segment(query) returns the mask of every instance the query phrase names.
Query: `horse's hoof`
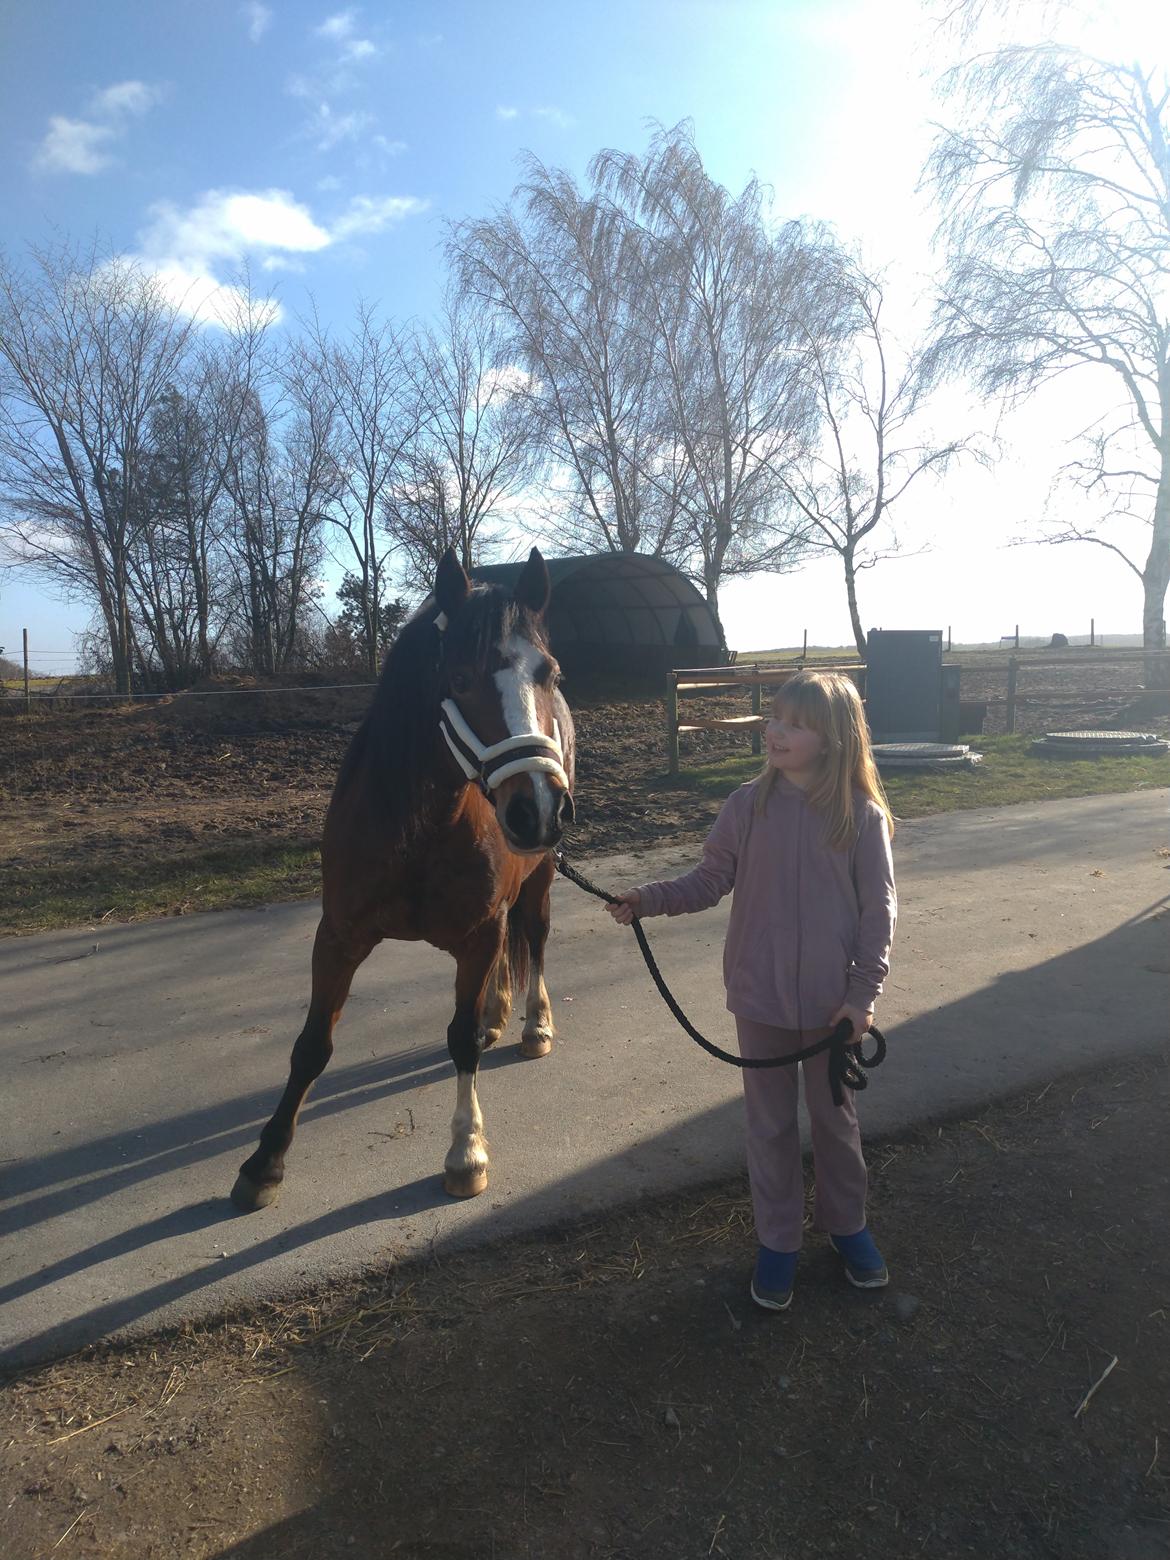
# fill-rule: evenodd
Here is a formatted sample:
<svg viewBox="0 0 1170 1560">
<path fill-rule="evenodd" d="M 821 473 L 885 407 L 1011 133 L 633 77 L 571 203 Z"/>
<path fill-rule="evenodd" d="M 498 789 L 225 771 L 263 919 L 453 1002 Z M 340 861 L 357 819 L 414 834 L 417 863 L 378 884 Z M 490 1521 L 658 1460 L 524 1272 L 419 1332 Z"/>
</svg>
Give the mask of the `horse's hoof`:
<svg viewBox="0 0 1170 1560">
<path fill-rule="evenodd" d="M 497 1028 L 487 1028 L 484 1032 L 484 1050 L 489 1049 L 493 1046 L 501 1039 L 504 1032 L 503 1027 Z"/>
<path fill-rule="evenodd" d="M 245 1212 L 252 1212 L 269 1206 L 275 1202 L 279 1194 L 280 1182 L 263 1185 L 257 1184 L 241 1173 L 239 1174 L 231 1192 L 231 1201 L 238 1210 Z"/>
<path fill-rule="evenodd" d="M 481 1194 L 486 1190 L 488 1183 L 488 1171 L 486 1166 L 477 1166 L 470 1169 L 457 1171 L 445 1170 L 443 1178 L 443 1189 L 448 1195 L 458 1198 L 470 1198 Z"/>
<path fill-rule="evenodd" d="M 544 1032 L 537 1032 L 532 1034 L 523 1034 L 519 1048 L 523 1059 L 537 1059 L 549 1054 L 553 1045 L 552 1036 Z"/>
</svg>

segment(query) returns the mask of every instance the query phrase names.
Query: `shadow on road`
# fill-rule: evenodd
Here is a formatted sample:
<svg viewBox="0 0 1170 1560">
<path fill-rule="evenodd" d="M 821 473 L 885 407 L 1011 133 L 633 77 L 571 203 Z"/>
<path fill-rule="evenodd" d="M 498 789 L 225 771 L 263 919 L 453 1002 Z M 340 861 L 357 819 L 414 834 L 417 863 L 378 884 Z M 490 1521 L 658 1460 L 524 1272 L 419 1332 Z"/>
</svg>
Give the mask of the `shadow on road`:
<svg viewBox="0 0 1170 1560">
<path fill-rule="evenodd" d="M 860 1109 L 871 1139 L 967 1111 L 1053 1077 L 1164 1043 L 1166 994 L 1165 899 L 1093 942 L 1022 971 L 1005 973 L 960 999 L 891 1027 L 889 1062 L 876 1075 Z M 227 1258 L 209 1258 L 187 1273 L 103 1304 L 22 1341 L 6 1356 L 10 1365 L 42 1360 L 107 1335 L 228 1277 L 258 1267 L 271 1257 L 373 1222 L 397 1223 L 447 1203 L 436 1176 L 426 1176 L 283 1230 Z M 264 1114 L 251 1094 L 215 1108 L 185 1114 L 138 1134 L 115 1135 L 20 1168 L 29 1185 L 51 1184 L 98 1168 L 97 1180 L 55 1191 L 15 1211 L 23 1225 L 237 1143 L 250 1144 Z M 739 1141 L 739 1107 L 732 1101 L 548 1185 L 506 1209 L 495 1230 L 531 1232 L 564 1221 L 567 1206 L 591 1217 L 659 1189 L 710 1180 L 713 1171 L 696 1146 Z M 164 1240 L 214 1228 L 233 1215 L 225 1200 L 188 1205 L 74 1254 L 0 1292 L 0 1299 L 9 1300 Z M 447 1065 L 445 1051 L 437 1048 L 401 1058 L 355 1064 L 326 1074 L 304 1123 L 332 1115 L 355 1101 L 401 1092 Z M 435 1245 L 438 1251 L 467 1237 L 457 1220 Z M 511 1049 L 484 1057 L 487 1067 L 507 1066 L 517 1053 Z M 134 1164 L 117 1163 L 122 1152 L 134 1154 Z M 694 1066 L 716 1065 L 695 1054 Z"/>
</svg>

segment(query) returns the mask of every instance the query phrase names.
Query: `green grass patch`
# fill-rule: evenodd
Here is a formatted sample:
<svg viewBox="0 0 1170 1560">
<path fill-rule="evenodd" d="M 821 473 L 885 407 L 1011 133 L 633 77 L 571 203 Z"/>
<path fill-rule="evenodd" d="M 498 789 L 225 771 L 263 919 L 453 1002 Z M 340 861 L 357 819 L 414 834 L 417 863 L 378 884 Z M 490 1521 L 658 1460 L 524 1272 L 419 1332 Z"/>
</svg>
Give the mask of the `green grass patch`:
<svg viewBox="0 0 1170 1560">
<path fill-rule="evenodd" d="M 1135 790 L 1170 784 L 1170 755 L 1145 757 L 1140 755 L 1068 760 L 1034 756 L 1030 752 L 1032 738 L 1024 736 L 996 736 L 971 742 L 974 750 L 983 753 L 982 765 L 953 772 L 886 774 L 883 779 L 895 816 L 909 818 L 947 811 Z M 684 766 L 675 784 L 707 796 L 723 796 L 761 771 L 762 760 L 751 755 L 739 754 Z"/>
<path fill-rule="evenodd" d="M 52 863 L 19 868 L 8 874 L 4 896 L 0 896 L 0 933 L 32 933 L 64 928 L 242 907 L 314 896 L 320 889 L 320 855 L 318 845 L 306 841 L 277 844 L 247 844 L 179 855 L 170 859 L 114 861 L 80 869 L 75 865 Z"/>
</svg>

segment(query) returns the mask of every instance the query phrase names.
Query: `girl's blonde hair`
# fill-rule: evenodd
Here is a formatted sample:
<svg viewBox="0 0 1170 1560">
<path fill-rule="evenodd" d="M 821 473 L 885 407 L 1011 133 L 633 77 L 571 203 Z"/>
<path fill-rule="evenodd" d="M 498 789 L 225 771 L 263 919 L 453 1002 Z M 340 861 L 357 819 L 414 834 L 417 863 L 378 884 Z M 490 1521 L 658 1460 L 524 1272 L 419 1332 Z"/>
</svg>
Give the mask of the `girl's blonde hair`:
<svg viewBox="0 0 1170 1560">
<path fill-rule="evenodd" d="M 872 800 L 883 812 L 892 838 L 894 831 L 893 817 L 876 766 L 861 698 L 852 680 L 838 673 L 802 671 L 787 681 L 775 696 L 774 709 L 782 709 L 821 738 L 826 746 L 817 773 L 806 793 L 809 802 L 828 820 L 827 839 L 832 849 L 845 849 L 855 840 L 857 827 L 854 812 L 855 791 Z M 760 777 L 755 803 L 756 812 L 762 812 L 776 783 L 778 771 L 769 765 Z"/>
</svg>

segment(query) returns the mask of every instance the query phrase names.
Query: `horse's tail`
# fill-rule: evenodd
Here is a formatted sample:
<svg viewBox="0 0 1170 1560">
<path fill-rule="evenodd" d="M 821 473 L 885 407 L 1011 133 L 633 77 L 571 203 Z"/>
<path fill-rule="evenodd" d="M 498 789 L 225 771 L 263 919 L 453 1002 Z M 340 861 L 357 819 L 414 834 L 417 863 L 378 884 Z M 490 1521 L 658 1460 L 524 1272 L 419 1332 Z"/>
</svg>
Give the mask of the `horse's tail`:
<svg viewBox="0 0 1170 1560">
<path fill-rule="evenodd" d="M 506 950 L 507 968 L 512 991 L 522 993 L 527 989 L 530 967 L 530 947 L 523 925 L 520 903 L 519 899 L 508 911 Z"/>
</svg>

